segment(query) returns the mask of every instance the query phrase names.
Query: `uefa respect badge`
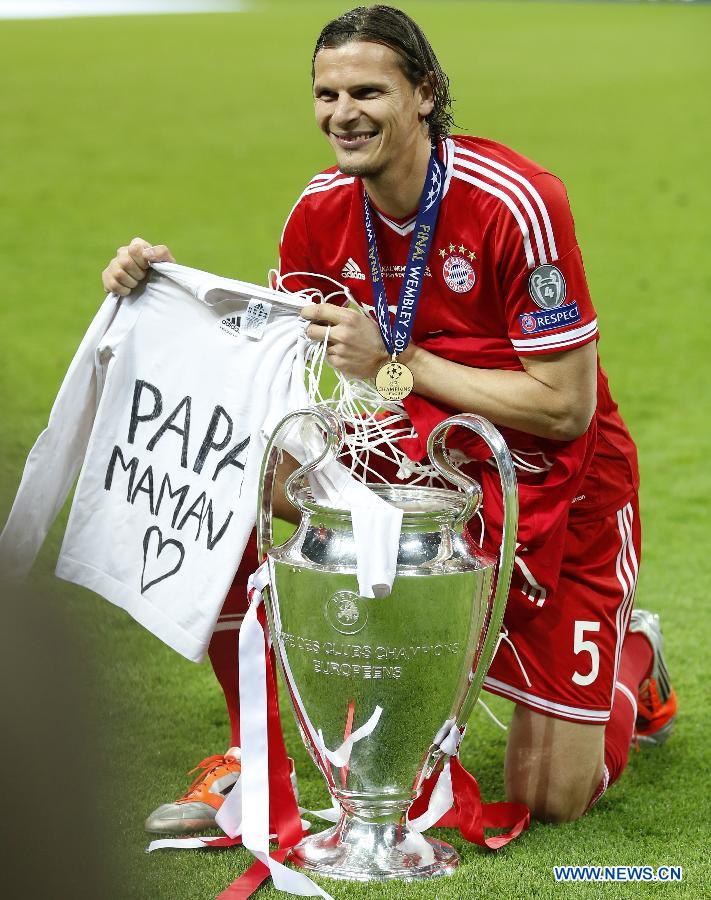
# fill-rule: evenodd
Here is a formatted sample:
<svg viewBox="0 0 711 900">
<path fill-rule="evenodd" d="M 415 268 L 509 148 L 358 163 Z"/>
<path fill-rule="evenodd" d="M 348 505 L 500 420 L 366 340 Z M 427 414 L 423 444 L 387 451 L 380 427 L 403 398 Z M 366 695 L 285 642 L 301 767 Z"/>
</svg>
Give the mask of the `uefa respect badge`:
<svg viewBox="0 0 711 900">
<path fill-rule="evenodd" d="M 576 301 L 571 302 L 557 309 L 536 311 L 519 315 L 520 324 L 523 333 L 529 335 L 564 327 L 579 322 L 581 318 L 580 310 Z"/>
</svg>

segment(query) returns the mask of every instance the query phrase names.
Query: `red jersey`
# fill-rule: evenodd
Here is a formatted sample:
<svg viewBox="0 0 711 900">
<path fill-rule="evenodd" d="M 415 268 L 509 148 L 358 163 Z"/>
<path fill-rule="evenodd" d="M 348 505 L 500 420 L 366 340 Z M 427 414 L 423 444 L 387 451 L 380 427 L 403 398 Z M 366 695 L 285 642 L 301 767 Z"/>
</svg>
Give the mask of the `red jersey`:
<svg viewBox="0 0 711 900">
<path fill-rule="evenodd" d="M 565 188 L 558 178 L 504 145 L 480 138 L 457 136 L 441 142 L 438 149 L 446 170 L 444 192 L 411 339 L 435 355 L 473 367 L 522 371 L 522 357 L 569 350 L 598 339 L 596 314 L 590 298 Z M 539 559 L 539 565 L 528 564 L 547 587 L 555 585 L 568 515 L 596 518 L 625 504 L 639 486 L 635 447 L 611 397 L 605 375 L 598 363 L 598 401 L 596 414 L 586 434 L 571 442 L 552 441 L 507 428 L 501 429 L 518 462 L 521 515 L 519 542 Z M 363 186 L 361 180 L 332 168 L 313 177 L 288 217 L 280 247 L 280 273 L 321 273 L 342 282 L 368 314 L 374 314 L 363 213 Z M 373 216 L 386 293 L 393 314 L 398 301 L 416 214 L 402 221 L 390 218 L 373 206 Z M 423 458 L 430 429 L 453 411 L 413 393 L 403 402 L 420 438 L 402 447 L 414 460 Z M 323 287 L 302 274 L 286 281 L 285 288 Z M 485 487 L 496 480 L 495 470 L 484 464 L 479 473 Z M 470 439 L 463 444 L 472 458 L 481 458 L 480 449 Z"/>
</svg>

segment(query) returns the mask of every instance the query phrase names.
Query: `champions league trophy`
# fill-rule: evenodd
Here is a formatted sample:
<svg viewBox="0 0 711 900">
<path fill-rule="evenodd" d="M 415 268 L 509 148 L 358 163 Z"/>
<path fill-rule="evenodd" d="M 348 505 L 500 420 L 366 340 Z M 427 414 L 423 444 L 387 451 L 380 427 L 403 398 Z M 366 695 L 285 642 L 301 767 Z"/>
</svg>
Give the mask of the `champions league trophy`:
<svg viewBox="0 0 711 900">
<path fill-rule="evenodd" d="M 516 478 L 509 452 L 500 434 L 487 420 L 472 414 L 454 415 L 434 429 L 428 443 L 429 456 L 437 471 L 461 491 L 431 487 L 371 485 L 372 490 L 404 511 L 396 574 L 390 595 L 370 600 L 359 595 L 356 577 L 356 549 L 349 510 L 327 508 L 315 502 L 306 477 L 337 455 L 343 443 L 343 424 L 328 408 L 318 407 L 289 414 L 277 427 L 268 444 L 262 467 L 258 522 L 260 555 L 268 558 L 270 585 L 265 594 L 271 635 L 302 738 L 341 810 L 337 825 L 303 840 L 292 850 L 291 861 L 322 876 L 359 881 L 424 878 L 453 873 L 459 858 L 451 845 L 424 836 L 409 826 L 407 812 L 429 774 L 448 751 L 451 755 L 476 702 L 495 651 L 509 589 L 516 539 L 518 511 Z M 495 592 L 492 587 L 497 561 L 464 541 L 462 527 L 476 513 L 482 498 L 480 486 L 452 465 L 445 449 L 446 434 L 455 426 L 471 430 L 485 440 L 497 464 L 503 491 L 504 525 Z M 286 482 L 286 495 L 302 515 L 294 536 L 278 547 L 273 546 L 271 501 L 280 443 L 299 418 L 318 425 L 325 435 L 325 447 L 318 458 L 293 473 Z"/>
</svg>

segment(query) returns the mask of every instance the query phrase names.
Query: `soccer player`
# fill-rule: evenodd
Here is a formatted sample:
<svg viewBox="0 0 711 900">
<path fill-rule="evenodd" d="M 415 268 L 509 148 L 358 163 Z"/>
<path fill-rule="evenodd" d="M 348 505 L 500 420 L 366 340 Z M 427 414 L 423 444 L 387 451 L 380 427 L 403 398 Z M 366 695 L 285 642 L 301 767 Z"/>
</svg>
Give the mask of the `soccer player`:
<svg viewBox="0 0 711 900">
<path fill-rule="evenodd" d="M 346 283 L 361 309 L 328 304 L 304 309 L 311 339 L 328 339 L 328 362 L 346 375 L 372 379 L 391 356 L 373 304 L 387 304 L 402 326 L 397 361 L 411 369 L 415 391 L 402 401 L 420 437 L 405 449 L 413 459 L 424 458 L 428 432 L 453 411 L 471 411 L 489 418 L 504 434 L 519 473 L 520 521 L 515 569 L 505 620 L 507 632 L 485 681 L 485 689 L 515 702 L 505 761 L 507 798 L 527 803 L 540 821 L 563 822 L 579 818 L 623 772 L 634 736 L 642 744 L 662 744 L 673 728 L 677 705 L 664 660 L 658 616 L 632 608 L 641 550 L 636 449 L 613 401 L 597 355 L 598 330 L 565 189 L 559 179 L 519 153 L 491 140 L 449 134 L 452 125 L 448 80 L 422 30 L 401 10 L 379 5 L 353 9 L 324 26 L 312 57 L 315 120 L 334 150 L 337 165 L 311 179 L 288 218 L 280 246 L 280 274 L 287 291 L 312 285 L 308 272 L 325 274 Z M 208 759 L 196 784 L 179 802 L 161 807 L 146 823 L 151 830 L 177 831 L 207 825 L 225 790 L 240 774 L 237 754 Z M 136 239 L 104 271 L 104 287 L 125 294 L 144 276 L 149 260 L 168 258 L 169 251 Z M 226 632 L 216 632 L 209 654 L 226 693 L 237 746 L 234 638 L 217 647 Z M 496 474 L 473 441 L 460 444 L 485 489 L 491 526 L 484 546 L 497 546 Z M 224 622 L 236 621 L 238 596 L 227 601 Z"/>
</svg>

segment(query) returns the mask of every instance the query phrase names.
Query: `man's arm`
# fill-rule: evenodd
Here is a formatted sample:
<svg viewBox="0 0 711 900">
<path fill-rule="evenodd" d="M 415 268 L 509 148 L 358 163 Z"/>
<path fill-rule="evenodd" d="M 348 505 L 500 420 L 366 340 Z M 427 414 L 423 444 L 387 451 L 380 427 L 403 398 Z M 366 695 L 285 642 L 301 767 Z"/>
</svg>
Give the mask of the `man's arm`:
<svg viewBox="0 0 711 900">
<path fill-rule="evenodd" d="M 479 413 L 496 424 L 554 440 L 571 440 L 581 435 L 587 428 L 595 411 L 597 390 L 596 345 L 593 341 L 576 349 L 554 354 L 520 357 L 525 371 L 510 371 L 473 368 L 441 358 L 412 344 L 398 358 L 413 371 L 415 393 L 460 411 Z M 330 324 L 328 361 L 347 375 L 371 379 L 388 359 L 376 322 L 357 311 L 325 304 L 306 307 L 301 314 L 313 323 L 308 327 L 307 335 L 314 340 L 323 340 Z"/>
<path fill-rule="evenodd" d="M 286 497 L 285 488 L 285 483 L 288 477 L 299 467 L 299 462 L 284 451 L 282 460 L 277 467 L 272 498 L 273 510 L 274 515 L 283 520 L 297 525 L 300 520 L 300 513 Z"/>
<path fill-rule="evenodd" d="M 577 438 L 588 428 L 596 407 L 597 380 L 596 345 L 594 341 L 576 349 L 551 355 L 522 357 L 524 372 L 472 368 L 440 358 L 416 346 L 410 348 L 399 358 L 412 370 L 417 393 L 458 410 L 476 412 L 498 424 L 546 438 L 565 441 Z"/>
</svg>

